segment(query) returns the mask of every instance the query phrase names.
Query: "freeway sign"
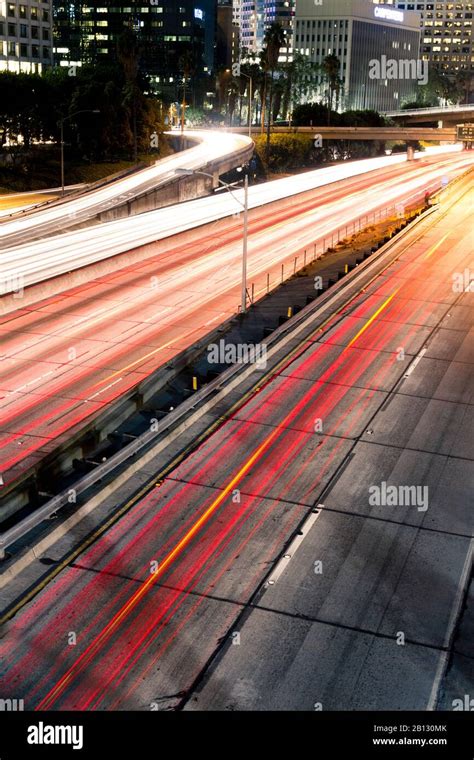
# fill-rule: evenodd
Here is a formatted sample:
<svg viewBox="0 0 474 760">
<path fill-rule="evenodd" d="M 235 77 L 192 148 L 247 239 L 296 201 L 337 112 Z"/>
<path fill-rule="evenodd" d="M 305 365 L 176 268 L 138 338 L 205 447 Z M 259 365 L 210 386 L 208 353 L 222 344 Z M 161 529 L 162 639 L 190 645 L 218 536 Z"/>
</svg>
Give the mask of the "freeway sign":
<svg viewBox="0 0 474 760">
<path fill-rule="evenodd" d="M 469 124 L 467 125 L 462 125 L 458 126 L 458 135 L 457 133 L 458 140 L 469 141 L 474 141 L 474 124 Z"/>
</svg>

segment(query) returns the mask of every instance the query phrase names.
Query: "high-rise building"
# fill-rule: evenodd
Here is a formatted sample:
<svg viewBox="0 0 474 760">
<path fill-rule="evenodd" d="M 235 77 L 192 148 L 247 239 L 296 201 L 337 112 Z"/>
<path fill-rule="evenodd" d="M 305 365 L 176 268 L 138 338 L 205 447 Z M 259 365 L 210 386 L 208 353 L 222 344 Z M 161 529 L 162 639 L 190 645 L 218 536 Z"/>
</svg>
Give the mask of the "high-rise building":
<svg viewBox="0 0 474 760">
<path fill-rule="evenodd" d="M 455 2 L 418 0 L 414 3 L 402 2 L 395 0 L 373 0 L 374 4 L 392 5 L 402 11 L 416 11 L 420 13 L 421 33 L 421 42 L 420 55 L 436 68 L 450 75 L 454 75 L 460 71 L 469 73 L 474 80 L 473 14 L 474 2 Z"/>
<path fill-rule="evenodd" d="M 41 73 L 44 67 L 52 64 L 52 5 L 51 0 L 16 0 L 0 0 L 0 71 L 5 70 L 14 72 Z"/>
<path fill-rule="evenodd" d="M 240 30 L 236 18 L 235 6 L 233 6 L 232 0 L 218 0 L 217 13 L 216 54 L 216 66 L 219 67 L 231 68 L 232 64 L 239 60 L 240 40 Z"/>
<path fill-rule="evenodd" d="M 241 8 L 242 0 L 231 0 L 233 9 L 233 23 L 240 28 L 241 14 Z"/>
<path fill-rule="evenodd" d="M 336 93 L 339 109 L 374 109 L 379 111 L 392 110 L 415 98 L 417 86 L 424 77 L 425 72 L 419 67 L 420 22 L 419 13 L 382 8 L 364 0 L 336 0 L 315 4 L 314 0 L 297 0 L 294 34 L 294 50 L 306 56 L 315 64 L 315 87 L 318 95 L 324 99 L 328 89 L 327 79 L 320 70 L 326 56 L 336 56 L 340 65 Z"/>
<path fill-rule="evenodd" d="M 280 61 L 291 60 L 293 29 L 293 24 L 297 0 L 240 0 L 240 15 L 241 45 L 243 50 L 252 53 L 259 53 L 262 48 L 266 31 L 272 23 L 280 23 L 286 34 L 288 42 L 287 48 L 281 50 Z"/>
<path fill-rule="evenodd" d="M 264 23 L 263 0 L 241 0 L 240 7 L 240 36 L 242 49 L 250 53 L 256 53 L 261 49 L 264 33 Z"/>
<path fill-rule="evenodd" d="M 55 34 L 54 56 L 56 63 L 63 66 L 80 65 L 89 62 L 110 62 L 116 59 L 117 41 L 125 28 L 130 28 L 136 33 L 140 49 L 140 66 L 157 90 L 172 98 L 177 98 L 181 79 L 183 55 L 192 58 L 192 75 L 194 83 L 212 76 L 215 64 L 216 13 L 217 0 L 151 0 L 147 5 L 141 0 L 127 0 L 127 5 L 123 5 L 117 0 L 104 0 L 99 4 L 54 0 Z"/>
</svg>

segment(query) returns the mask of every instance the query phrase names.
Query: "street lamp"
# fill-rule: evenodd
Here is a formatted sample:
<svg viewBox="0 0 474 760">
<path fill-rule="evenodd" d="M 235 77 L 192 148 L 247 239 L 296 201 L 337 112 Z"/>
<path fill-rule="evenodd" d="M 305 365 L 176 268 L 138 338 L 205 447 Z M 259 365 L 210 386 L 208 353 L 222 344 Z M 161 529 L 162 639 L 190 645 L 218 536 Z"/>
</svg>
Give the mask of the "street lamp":
<svg viewBox="0 0 474 760">
<path fill-rule="evenodd" d="M 79 114 L 84 113 L 100 113 L 100 109 L 82 109 L 60 119 L 57 123 L 60 127 L 60 134 L 61 156 L 61 177 L 62 197 L 65 193 L 64 170 L 64 122 Z"/>
<path fill-rule="evenodd" d="M 247 289 L 247 264 L 248 242 L 248 174 L 245 172 L 244 181 L 244 202 L 242 203 L 234 194 L 230 185 L 219 178 L 218 180 L 219 184 L 226 188 L 231 195 L 239 204 L 243 209 L 244 213 L 243 218 L 243 237 L 242 266 L 241 309 L 242 313 L 246 313 Z M 197 170 L 182 168 L 177 168 L 174 174 L 185 176 L 200 175 L 214 179 L 214 175 L 207 172 Z"/>
</svg>

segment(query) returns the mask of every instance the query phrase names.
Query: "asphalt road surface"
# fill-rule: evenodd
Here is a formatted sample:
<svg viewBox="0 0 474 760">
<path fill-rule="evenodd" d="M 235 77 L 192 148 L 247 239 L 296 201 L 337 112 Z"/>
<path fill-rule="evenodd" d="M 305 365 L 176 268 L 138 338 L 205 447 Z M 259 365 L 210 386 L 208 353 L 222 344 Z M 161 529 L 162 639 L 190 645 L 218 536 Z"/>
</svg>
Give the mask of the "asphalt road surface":
<svg viewBox="0 0 474 760">
<path fill-rule="evenodd" d="M 46 299 L 28 303 L 28 288 L 15 310 L 0 317 L 0 339 L 2 346 L 0 361 L 0 472 L 7 485 L 31 468 L 114 401 L 238 311 L 240 300 L 242 241 L 242 219 L 221 220 L 218 227 L 208 225 L 133 252 L 133 258 L 118 257 L 111 272 L 99 274 L 83 270 L 81 283 Z M 331 236 L 331 232 L 370 212 L 421 193 L 426 185 L 438 185 L 442 176 L 455 176 L 474 161 L 467 153 L 391 167 L 315 190 L 298 199 L 254 209 L 250 215 L 248 273 L 248 286 L 254 285 L 255 298 L 280 282 L 282 263 L 287 274 L 293 273 L 295 253 L 302 265 L 303 247 L 312 252 L 314 241 Z"/>
<path fill-rule="evenodd" d="M 0 225 L 0 239 L 3 247 L 19 245 L 36 238 L 60 234 L 66 227 L 85 223 L 99 214 L 131 201 L 138 196 L 165 184 L 174 178 L 176 168 L 183 167 L 201 169 L 209 163 L 231 155 L 249 144 L 248 137 L 224 133 L 218 134 L 205 131 L 196 131 L 185 135 L 196 140 L 198 144 L 188 150 L 179 152 L 158 160 L 153 164 L 120 179 L 90 189 L 76 197 L 66 198 L 47 206 L 38 208 L 35 212 L 20 218 L 6 219 Z"/>
<path fill-rule="evenodd" d="M 14 616 L 1 640 L 3 697 L 25 698 L 25 709 L 228 709 L 423 709 L 433 706 L 470 559 L 474 492 L 473 434 L 474 292 L 456 292 L 453 276 L 472 265 L 471 194 L 404 251 L 388 269 L 307 341 L 295 359 L 289 362 L 189 456 Z M 369 504 L 369 488 L 386 481 L 395 486 L 427 486 L 429 494 L 408 505 Z"/>
</svg>

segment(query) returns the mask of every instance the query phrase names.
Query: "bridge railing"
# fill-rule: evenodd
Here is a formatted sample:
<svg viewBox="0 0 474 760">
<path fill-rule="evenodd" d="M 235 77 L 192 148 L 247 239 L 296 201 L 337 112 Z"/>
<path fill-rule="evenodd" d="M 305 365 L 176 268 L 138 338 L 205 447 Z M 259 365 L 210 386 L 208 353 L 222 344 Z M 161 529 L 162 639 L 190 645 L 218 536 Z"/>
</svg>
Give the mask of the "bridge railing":
<svg viewBox="0 0 474 760">
<path fill-rule="evenodd" d="M 432 106 L 424 108 L 414 109 L 383 111 L 381 113 L 386 116 L 401 115 L 414 115 L 423 113 L 427 113 L 467 111 L 474 110 L 474 104 L 463 104 L 465 105 L 445 106 Z"/>
</svg>

